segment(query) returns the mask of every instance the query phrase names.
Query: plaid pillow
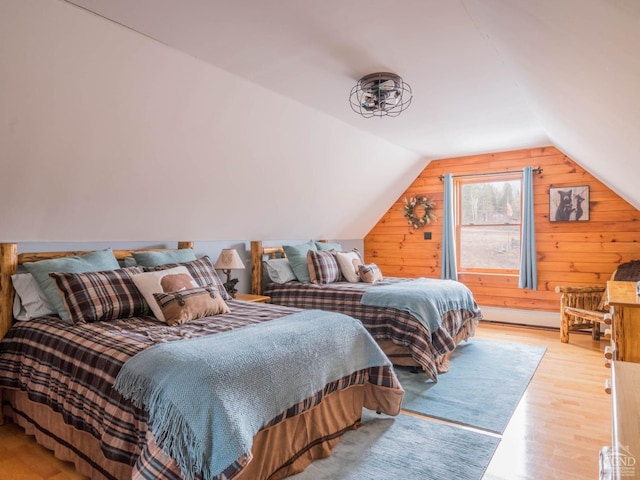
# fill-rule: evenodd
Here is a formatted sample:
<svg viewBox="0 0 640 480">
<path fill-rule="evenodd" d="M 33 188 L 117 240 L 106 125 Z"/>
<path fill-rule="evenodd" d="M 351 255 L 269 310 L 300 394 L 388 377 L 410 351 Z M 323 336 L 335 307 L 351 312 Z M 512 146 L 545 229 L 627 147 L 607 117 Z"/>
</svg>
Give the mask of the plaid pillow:
<svg viewBox="0 0 640 480">
<path fill-rule="evenodd" d="M 334 251 L 317 251 L 309 250 L 307 253 L 307 262 L 310 274 L 311 282 L 318 284 L 324 284 L 338 282 L 341 278 L 341 272 L 336 259 Z"/>
<path fill-rule="evenodd" d="M 230 312 L 229 308 L 225 302 L 218 293 L 216 289 L 212 287 L 199 287 L 190 289 L 164 293 L 154 293 L 153 295 L 162 311 L 168 325 L 172 325 L 181 324 L 199 318 Z"/>
<path fill-rule="evenodd" d="M 66 273 L 56 272 L 48 274 L 54 281 L 64 301 L 67 310 L 73 323 L 105 321 L 136 316 L 145 316 L 150 314 L 149 306 L 133 282 L 131 276 L 144 271 L 142 267 L 130 267 L 120 269 L 96 272 L 76 273 Z"/>
<path fill-rule="evenodd" d="M 212 262 L 208 256 L 204 256 L 194 261 L 180 263 L 166 264 L 153 267 L 145 267 L 145 271 L 159 271 L 180 266 L 186 267 L 190 274 L 199 286 L 204 287 L 211 285 L 220 293 L 221 297 L 225 300 L 231 299 L 217 273 Z"/>
</svg>

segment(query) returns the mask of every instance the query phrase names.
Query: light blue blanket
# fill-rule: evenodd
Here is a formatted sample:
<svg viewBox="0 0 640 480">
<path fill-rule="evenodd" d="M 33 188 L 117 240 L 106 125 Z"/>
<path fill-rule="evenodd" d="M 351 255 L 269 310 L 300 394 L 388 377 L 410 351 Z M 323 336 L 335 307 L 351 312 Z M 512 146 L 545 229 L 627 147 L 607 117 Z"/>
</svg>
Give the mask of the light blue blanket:
<svg viewBox="0 0 640 480">
<path fill-rule="evenodd" d="M 117 377 L 115 387 L 122 395 L 149 412 L 150 426 L 156 441 L 177 463 L 185 479 L 193 479 L 195 473 L 202 473 L 205 480 L 219 474 L 235 461 L 245 456 L 249 458 L 254 435 L 267 423 L 282 412 L 320 390 L 327 384 L 361 369 L 390 364 L 387 358 L 359 321 L 345 315 L 315 310 L 308 310 L 275 320 L 210 336 L 159 344 L 142 351 L 126 362 Z"/>
<path fill-rule="evenodd" d="M 464 284 L 451 280 L 420 278 L 415 280 L 387 285 L 374 285 L 365 292 L 361 299 L 361 305 L 393 308 L 411 313 L 417 319 L 432 333 L 441 327 L 441 319 L 444 314 L 452 310 L 461 309 L 476 311 L 478 307 L 470 290 Z"/>
</svg>

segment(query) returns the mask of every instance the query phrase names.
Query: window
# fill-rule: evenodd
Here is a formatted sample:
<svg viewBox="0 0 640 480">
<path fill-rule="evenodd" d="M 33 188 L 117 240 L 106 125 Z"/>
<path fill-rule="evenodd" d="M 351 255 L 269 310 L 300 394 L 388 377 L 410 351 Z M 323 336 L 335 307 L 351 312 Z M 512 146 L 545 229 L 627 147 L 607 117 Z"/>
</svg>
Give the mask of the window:
<svg viewBox="0 0 640 480">
<path fill-rule="evenodd" d="M 457 207 L 456 218 L 456 240 L 457 262 L 459 271 L 515 274 L 519 273 L 520 259 L 522 174 L 515 174 L 488 176 L 465 176 L 455 180 L 456 202 Z"/>
</svg>

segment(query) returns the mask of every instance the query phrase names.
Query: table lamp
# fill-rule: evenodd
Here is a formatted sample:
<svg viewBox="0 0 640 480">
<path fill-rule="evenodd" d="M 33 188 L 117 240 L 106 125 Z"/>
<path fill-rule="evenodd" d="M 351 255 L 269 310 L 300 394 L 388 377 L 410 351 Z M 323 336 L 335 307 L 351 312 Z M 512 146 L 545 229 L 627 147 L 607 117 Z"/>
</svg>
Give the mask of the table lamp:
<svg viewBox="0 0 640 480">
<path fill-rule="evenodd" d="M 230 296 L 234 299 L 237 292 L 235 286 L 238 282 L 238 279 L 231 279 L 231 270 L 236 270 L 246 269 L 238 253 L 235 249 L 223 249 L 220 254 L 213 268 L 220 269 L 227 276 L 226 281 L 223 285 Z"/>
</svg>

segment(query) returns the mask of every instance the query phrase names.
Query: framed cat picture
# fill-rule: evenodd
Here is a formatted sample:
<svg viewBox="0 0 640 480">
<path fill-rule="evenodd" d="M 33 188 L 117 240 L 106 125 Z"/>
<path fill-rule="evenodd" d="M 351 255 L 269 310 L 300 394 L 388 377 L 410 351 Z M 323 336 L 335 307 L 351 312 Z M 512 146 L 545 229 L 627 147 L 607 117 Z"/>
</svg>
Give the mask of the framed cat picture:
<svg viewBox="0 0 640 480">
<path fill-rule="evenodd" d="M 581 186 L 551 187 L 549 191 L 549 218 L 551 222 L 560 222 L 589 221 L 589 185 Z"/>
</svg>

